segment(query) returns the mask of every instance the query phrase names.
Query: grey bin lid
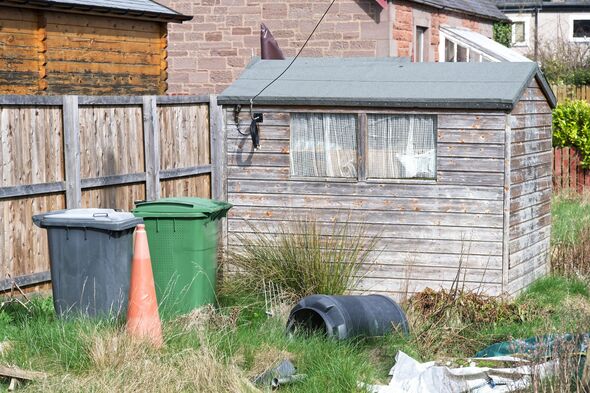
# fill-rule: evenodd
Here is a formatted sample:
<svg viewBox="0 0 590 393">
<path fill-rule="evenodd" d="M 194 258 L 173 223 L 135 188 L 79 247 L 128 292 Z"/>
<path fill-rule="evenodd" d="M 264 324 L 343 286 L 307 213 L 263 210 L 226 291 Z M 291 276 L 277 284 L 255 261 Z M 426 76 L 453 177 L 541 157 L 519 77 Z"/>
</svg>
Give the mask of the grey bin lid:
<svg viewBox="0 0 590 393">
<path fill-rule="evenodd" d="M 113 209 L 89 208 L 82 208 L 80 209 L 72 209 L 55 211 L 33 216 L 33 220 L 34 224 L 42 228 L 53 227 L 77 227 L 102 229 L 114 231 L 121 231 L 133 228 L 139 224 L 143 223 L 143 219 L 136 217 L 131 213 L 118 211 Z"/>
</svg>

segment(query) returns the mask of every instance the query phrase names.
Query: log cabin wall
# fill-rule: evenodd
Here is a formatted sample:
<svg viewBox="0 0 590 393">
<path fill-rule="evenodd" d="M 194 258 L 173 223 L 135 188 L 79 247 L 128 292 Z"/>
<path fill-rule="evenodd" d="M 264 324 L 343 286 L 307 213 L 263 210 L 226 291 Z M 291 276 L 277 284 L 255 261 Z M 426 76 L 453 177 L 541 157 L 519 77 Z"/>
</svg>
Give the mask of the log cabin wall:
<svg viewBox="0 0 590 393">
<path fill-rule="evenodd" d="M 520 101 L 515 107 L 511 116 L 510 183 L 509 251 L 510 255 L 508 269 L 508 293 L 515 294 L 522 290 L 535 280 L 548 272 L 549 266 L 549 258 L 551 223 L 552 165 L 552 111 L 537 81 L 533 79 Z"/>
<path fill-rule="evenodd" d="M 167 89 L 167 27 L 166 23 L 104 16 L 38 10 L 0 6 L 0 94 L 41 94 L 51 95 L 74 94 L 99 95 L 138 95 L 165 94 Z"/>
<path fill-rule="evenodd" d="M 228 201 L 235 206 L 229 213 L 226 242 L 228 247 L 239 247 L 238 235 L 250 236 L 252 226 L 260 230 L 273 232 L 277 224 L 312 216 L 328 227 L 335 221 L 348 220 L 353 223 L 364 224 L 369 236 L 379 236 L 377 264 L 369 269 L 359 290 L 388 293 L 399 299 L 425 288 L 450 287 L 462 264 L 460 279 L 467 289 L 478 289 L 495 295 L 503 292 L 503 225 L 505 136 L 507 115 L 503 113 L 446 111 L 439 112 L 349 109 L 285 107 L 257 107 L 256 112 L 264 112 L 264 121 L 260 125 L 260 149 L 253 152 L 251 140 L 237 133 L 232 106 L 226 108 L 227 186 Z M 366 182 L 306 181 L 290 179 L 289 149 L 290 145 L 290 113 L 296 111 L 342 112 L 351 113 L 413 113 L 437 115 L 438 132 L 437 145 L 437 179 L 428 181 Z M 249 122 L 249 114 L 245 110 L 240 116 L 241 127 L 245 128 Z"/>
</svg>

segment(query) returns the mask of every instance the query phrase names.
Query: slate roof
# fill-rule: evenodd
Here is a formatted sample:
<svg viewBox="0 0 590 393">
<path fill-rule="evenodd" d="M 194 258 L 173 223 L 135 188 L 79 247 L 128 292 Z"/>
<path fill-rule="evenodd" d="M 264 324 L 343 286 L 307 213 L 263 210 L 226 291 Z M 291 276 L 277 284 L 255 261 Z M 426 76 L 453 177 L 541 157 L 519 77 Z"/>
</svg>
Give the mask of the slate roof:
<svg viewBox="0 0 590 393">
<path fill-rule="evenodd" d="M 23 6 L 29 6 L 35 8 L 78 11 L 83 12 L 90 12 L 110 14 L 122 16 L 138 17 L 166 21 L 173 21 L 180 22 L 192 19 L 192 16 L 184 15 L 151 0 L 65 0 L 0 0 L 0 4 L 4 5 Z"/>
<path fill-rule="evenodd" d="M 493 20 L 507 20 L 508 18 L 500 11 L 496 5 L 495 0 L 411 0 L 415 3 L 418 3 L 441 9 L 448 9 L 456 12 L 463 13 Z"/>
<path fill-rule="evenodd" d="M 255 100 L 254 105 L 372 106 L 376 107 L 439 108 L 490 109 L 511 110 L 518 101 L 533 77 L 537 77 L 551 105 L 555 106 L 555 96 L 534 62 L 513 63 L 509 62 L 485 63 L 413 63 L 388 59 L 348 58 L 298 58 L 290 69 Z M 223 105 L 246 104 L 265 86 L 283 71 L 291 60 L 266 60 L 254 59 L 237 80 L 218 97 L 218 103 Z"/>
<path fill-rule="evenodd" d="M 541 10 L 553 10 L 561 8 L 590 8 L 590 0 L 564 0 L 554 1 L 532 0 L 496 0 L 496 3 L 499 9 L 510 11 L 508 10 L 531 9 L 537 7 Z"/>
</svg>

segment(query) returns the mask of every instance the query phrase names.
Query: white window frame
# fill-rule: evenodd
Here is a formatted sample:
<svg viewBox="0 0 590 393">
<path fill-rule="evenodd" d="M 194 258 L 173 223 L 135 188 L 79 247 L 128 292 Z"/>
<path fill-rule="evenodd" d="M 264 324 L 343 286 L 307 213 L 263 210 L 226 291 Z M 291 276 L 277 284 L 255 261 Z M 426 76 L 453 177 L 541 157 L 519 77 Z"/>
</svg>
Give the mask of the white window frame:
<svg viewBox="0 0 590 393">
<path fill-rule="evenodd" d="M 570 16 L 570 27 L 569 36 L 571 41 L 574 42 L 579 42 L 586 43 L 590 42 L 590 36 L 588 37 L 574 37 L 574 21 L 577 20 L 590 20 L 590 13 L 582 13 L 580 14 L 575 14 Z"/>
<path fill-rule="evenodd" d="M 457 62 L 457 45 L 466 48 L 467 53 L 466 54 L 466 58 L 469 59 L 472 53 L 472 52 L 479 56 L 478 62 L 482 62 L 484 58 L 484 55 L 487 59 L 489 57 L 485 55 L 482 52 L 470 47 L 470 46 L 463 43 L 457 40 L 451 38 L 445 34 L 441 31 L 439 34 L 439 62 L 446 62 L 446 51 L 445 44 L 447 40 L 452 42 L 455 44 L 454 51 L 454 62 Z"/>
<path fill-rule="evenodd" d="M 524 23 L 524 41 L 520 42 L 516 42 L 515 37 L 515 31 L 512 27 L 511 38 L 511 43 L 513 47 L 528 47 L 530 39 L 530 18 L 523 16 L 511 16 L 510 18 L 513 23 Z"/>
</svg>

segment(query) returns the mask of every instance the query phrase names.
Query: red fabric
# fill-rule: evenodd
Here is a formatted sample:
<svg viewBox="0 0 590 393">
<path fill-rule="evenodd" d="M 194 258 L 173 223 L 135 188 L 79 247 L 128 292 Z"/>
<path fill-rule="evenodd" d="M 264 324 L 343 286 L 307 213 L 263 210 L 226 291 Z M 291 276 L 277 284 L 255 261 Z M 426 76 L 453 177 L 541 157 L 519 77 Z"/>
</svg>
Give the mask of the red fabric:
<svg viewBox="0 0 590 393">
<path fill-rule="evenodd" d="M 379 5 L 383 8 L 387 8 L 387 0 L 376 0 Z"/>
</svg>

